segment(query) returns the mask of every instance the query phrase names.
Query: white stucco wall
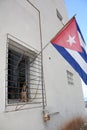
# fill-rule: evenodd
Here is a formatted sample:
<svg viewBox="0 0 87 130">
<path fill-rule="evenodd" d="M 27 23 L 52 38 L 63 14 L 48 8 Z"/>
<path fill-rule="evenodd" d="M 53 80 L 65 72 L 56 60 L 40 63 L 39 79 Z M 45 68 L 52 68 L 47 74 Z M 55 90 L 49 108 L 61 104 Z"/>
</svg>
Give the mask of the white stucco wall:
<svg viewBox="0 0 87 130">
<path fill-rule="evenodd" d="M 59 114 L 57 114 L 51 115 L 51 120 L 46 123 L 43 122 L 42 115 L 42 108 L 37 108 L 19 111 L 10 112 L 6 113 L 5 110 L 5 87 L 6 81 L 5 83 L 6 73 L 6 51 L 7 33 L 8 33 L 23 41 L 29 45 L 30 45 L 39 51 L 40 51 L 41 47 L 40 39 L 39 22 L 38 11 L 34 9 L 31 5 L 26 2 L 26 0 L 1 0 L 0 3 L 0 49 L 0 63 L 1 61 L 0 68 L 0 80 L 1 84 L 0 91 L 0 129 L 3 130 L 8 130 L 6 129 L 13 130 L 25 130 L 23 129 L 28 130 L 28 129 L 35 130 L 45 130 L 43 129 L 50 130 L 58 130 L 62 123 L 70 118 L 76 117 L 76 116 L 80 115 L 84 115 L 85 108 L 84 107 L 83 97 L 81 83 L 79 76 L 63 58 L 54 48 L 51 44 L 43 51 L 43 57 L 44 77 L 46 93 L 47 103 L 47 107 L 46 109 L 51 113 L 59 112 Z M 37 1 L 31 0 L 32 3 L 40 10 L 41 18 L 42 39 L 43 47 L 48 43 L 61 28 L 63 26 L 59 20 L 56 15 L 56 8 L 59 10 L 63 17 L 63 23 L 66 23 L 68 20 L 66 9 L 63 0 L 45 0 Z M 73 73 L 74 77 L 74 85 L 72 86 L 68 85 L 67 80 L 66 70 L 68 70 Z"/>
</svg>

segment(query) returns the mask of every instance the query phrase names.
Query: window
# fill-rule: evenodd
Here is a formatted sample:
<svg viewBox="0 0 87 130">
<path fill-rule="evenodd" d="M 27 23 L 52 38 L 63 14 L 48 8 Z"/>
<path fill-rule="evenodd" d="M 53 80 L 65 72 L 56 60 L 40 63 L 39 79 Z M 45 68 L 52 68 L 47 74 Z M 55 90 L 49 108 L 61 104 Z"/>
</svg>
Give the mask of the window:
<svg viewBox="0 0 87 130">
<path fill-rule="evenodd" d="M 73 73 L 71 73 L 71 72 L 67 70 L 66 73 L 67 71 L 67 80 L 69 85 L 73 85 L 74 84 L 73 77 Z"/>
<path fill-rule="evenodd" d="M 56 10 L 56 14 L 59 20 L 62 21 L 63 19 L 63 18 L 59 11 L 58 10 L 57 8 Z"/>
<path fill-rule="evenodd" d="M 41 55 L 36 56 L 38 52 L 36 50 L 34 51 L 25 47 L 20 44 L 16 43 L 16 42 L 9 39 L 8 45 L 7 58 L 8 59 L 7 62 L 7 87 L 6 87 L 7 92 L 6 101 L 7 99 L 7 104 L 12 105 L 17 103 L 17 105 L 19 104 L 23 104 L 23 102 L 26 102 L 21 99 L 21 95 L 22 89 L 23 84 L 26 84 L 27 95 L 27 99 L 29 99 L 25 101 L 29 104 L 42 104 L 42 86 L 41 69 Z"/>
</svg>

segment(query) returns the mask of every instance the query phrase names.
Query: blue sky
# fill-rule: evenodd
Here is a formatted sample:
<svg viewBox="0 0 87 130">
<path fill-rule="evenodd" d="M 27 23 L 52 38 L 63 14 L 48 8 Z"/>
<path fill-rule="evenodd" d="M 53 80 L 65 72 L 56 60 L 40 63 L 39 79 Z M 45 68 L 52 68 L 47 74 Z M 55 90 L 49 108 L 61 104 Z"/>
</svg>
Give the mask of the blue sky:
<svg viewBox="0 0 87 130">
<path fill-rule="evenodd" d="M 87 40 L 87 0 L 64 0 L 66 5 L 67 10 L 69 18 L 71 18 L 75 13 L 76 15 L 76 19 L 82 33 L 85 40 L 86 42 Z"/>
<path fill-rule="evenodd" d="M 83 36 L 86 43 L 87 45 L 87 0 L 64 0 L 66 5 L 67 10 L 69 18 L 70 19 L 73 15 L 77 14 L 76 15 L 75 17 L 79 26 Z M 86 85 L 82 82 L 83 93 L 84 95 L 84 99 L 87 100 L 87 85 Z"/>
</svg>

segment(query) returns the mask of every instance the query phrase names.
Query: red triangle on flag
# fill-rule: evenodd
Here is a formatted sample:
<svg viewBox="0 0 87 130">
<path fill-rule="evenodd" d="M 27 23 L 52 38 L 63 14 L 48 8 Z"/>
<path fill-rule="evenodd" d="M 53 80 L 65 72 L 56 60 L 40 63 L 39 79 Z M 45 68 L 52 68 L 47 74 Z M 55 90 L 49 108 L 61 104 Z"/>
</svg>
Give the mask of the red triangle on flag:
<svg viewBox="0 0 87 130">
<path fill-rule="evenodd" d="M 64 27 L 51 41 L 52 44 L 55 44 L 63 47 L 66 48 L 80 52 L 82 52 L 82 48 L 81 47 L 79 38 L 78 34 L 78 30 L 76 25 L 76 21 L 74 17 L 64 26 Z"/>
</svg>

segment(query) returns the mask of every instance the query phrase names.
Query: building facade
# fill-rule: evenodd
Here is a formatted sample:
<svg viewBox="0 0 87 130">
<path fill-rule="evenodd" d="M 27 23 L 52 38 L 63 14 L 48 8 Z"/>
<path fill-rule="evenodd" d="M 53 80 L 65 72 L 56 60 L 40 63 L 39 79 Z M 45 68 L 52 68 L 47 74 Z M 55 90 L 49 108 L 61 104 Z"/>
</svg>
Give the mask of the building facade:
<svg viewBox="0 0 87 130">
<path fill-rule="evenodd" d="M 85 108 L 82 91 L 81 83 L 80 79 L 78 75 L 64 59 L 53 47 L 50 42 L 50 41 L 55 35 L 63 26 L 68 20 L 67 12 L 66 9 L 65 4 L 63 0 L 44 0 L 38 1 L 30 0 L 32 1 L 24 0 L 0 0 L 0 19 L 1 17 L 0 24 L 0 59 L 1 64 L 0 71 L 0 79 L 1 83 L 0 92 L 0 129 L 3 130 L 9 129 L 10 130 L 17 130 L 21 129 L 22 130 L 27 129 L 36 130 L 34 129 L 42 130 L 46 129 L 47 130 L 58 130 L 64 122 L 70 120 L 68 119 L 74 118 L 80 116 L 84 116 Z M 22 95 L 22 88 L 25 83 L 26 89 L 26 95 Z M 43 116 L 46 117 L 47 122 L 43 120 Z M 24 99 L 21 98 L 24 97 Z"/>
</svg>

